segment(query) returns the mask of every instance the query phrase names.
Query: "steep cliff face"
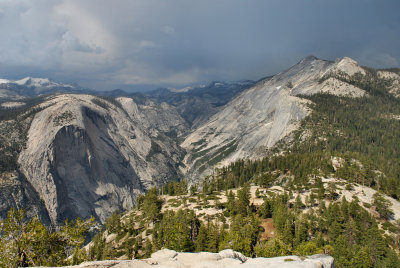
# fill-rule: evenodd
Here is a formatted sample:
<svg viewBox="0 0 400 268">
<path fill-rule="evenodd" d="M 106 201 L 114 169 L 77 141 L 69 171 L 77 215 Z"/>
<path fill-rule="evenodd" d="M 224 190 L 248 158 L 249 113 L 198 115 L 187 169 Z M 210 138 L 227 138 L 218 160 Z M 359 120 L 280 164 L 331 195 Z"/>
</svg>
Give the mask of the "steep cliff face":
<svg viewBox="0 0 400 268">
<path fill-rule="evenodd" d="M 337 79 L 335 75 L 344 73 L 350 76 L 358 72 L 363 73 L 363 69 L 358 66 L 356 62 L 348 58 L 335 62 L 324 61 L 311 56 L 304 59 L 289 69 L 276 75 L 270 79 L 261 81 L 251 88 L 245 91 L 231 101 L 219 112 L 210 118 L 211 119 L 189 135 L 181 145 L 189 151 L 185 159 L 186 169 L 189 178 L 194 179 L 210 173 L 214 165 L 225 165 L 235 160 L 248 158 L 252 159 L 260 157 L 266 154 L 267 150 L 298 127 L 300 121 L 310 113 L 306 100 L 302 99 L 297 95 L 309 95 L 323 92 L 336 95 L 355 97 L 362 97 L 366 93 L 358 88 Z"/>
<path fill-rule="evenodd" d="M 177 175 L 178 165 L 183 155 L 182 151 L 173 139 L 163 134 L 162 130 L 167 132 L 173 129 L 179 130 L 185 127 L 185 123 L 170 106 L 156 107 L 149 103 L 138 106 L 132 99 L 124 98 L 112 102 L 89 95 L 59 95 L 41 104 L 44 109 L 35 115 L 28 133 L 26 149 L 21 152 L 18 161 L 22 172 L 44 201 L 45 206 L 53 223 L 78 217 L 86 218 L 93 215 L 102 223 L 113 211 L 130 209 L 134 204 L 136 196 L 148 188 L 162 184 L 169 178 Z M 152 114 L 156 117 L 161 114 L 162 124 L 148 112 L 144 118 L 136 111 L 145 110 L 158 110 Z"/>
<path fill-rule="evenodd" d="M 186 92 L 158 92 L 153 96 L 156 100 L 143 96 L 113 98 L 67 94 L 40 98 L 26 110 L 28 116 L 21 128 L 18 120 L 2 120 L 0 126 L 2 140 L 0 144 L 5 160 L 0 160 L 0 166 L 11 166 L 7 171 L 19 169 L 23 177 L 41 199 L 47 211 L 52 222 L 57 223 L 67 218 L 95 216 L 101 222 L 115 210 L 126 210 L 131 208 L 138 194 L 153 186 L 159 186 L 173 179 L 185 177 L 192 182 L 210 173 L 214 168 L 239 159 L 252 159 L 264 156 L 268 150 L 298 127 L 301 120 L 310 113 L 309 102 L 300 96 L 323 92 L 340 96 L 359 97 L 367 95 L 364 91 L 344 81 L 338 76 L 366 75 L 365 71 L 354 60 L 347 58 L 334 62 L 320 60 L 314 57 L 307 57 L 287 70 L 254 85 L 250 82 L 239 84 L 225 84 L 220 87 L 216 82 L 207 87 L 190 90 Z M 394 79 L 392 93 L 398 95 L 399 75 L 381 70 L 378 75 Z M 14 141 L 24 145 L 26 139 L 26 145 L 22 152 L 12 152 Z M 8 165 L 10 158 L 13 165 Z M 15 160 L 18 156 L 18 166 Z M 234 99 L 229 99 L 238 94 Z"/>
</svg>

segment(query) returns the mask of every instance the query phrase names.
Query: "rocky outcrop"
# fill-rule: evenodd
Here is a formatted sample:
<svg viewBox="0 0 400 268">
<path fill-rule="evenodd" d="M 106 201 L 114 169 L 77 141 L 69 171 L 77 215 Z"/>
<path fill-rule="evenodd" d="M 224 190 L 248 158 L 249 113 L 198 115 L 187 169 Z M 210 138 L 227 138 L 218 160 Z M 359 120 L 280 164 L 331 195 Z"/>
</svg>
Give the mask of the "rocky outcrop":
<svg viewBox="0 0 400 268">
<path fill-rule="evenodd" d="M 388 79 L 392 81 L 392 85 L 390 88 L 390 93 L 396 97 L 400 97 L 400 71 L 399 73 L 388 71 L 378 71 L 379 78 L 380 77 L 386 79 Z"/>
<path fill-rule="evenodd" d="M 125 261 L 106 261 L 86 262 L 76 266 L 70 266 L 68 267 L 97 268 L 103 268 L 107 267 L 124 268 L 166 267 L 187 268 L 212 268 L 216 267 L 223 268 L 256 268 L 260 267 L 283 268 L 289 268 L 293 267 L 300 268 L 334 268 L 334 259 L 330 256 L 320 254 L 302 258 L 295 256 L 287 256 L 271 258 L 247 258 L 242 254 L 229 249 L 216 253 L 203 252 L 197 253 L 179 253 L 172 250 L 165 249 L 154 253 L 149 259 Z"/>
<path fill-rule="evenodd" d="M 146 96 L 136 95 L 132 97 L 102 98 L 90 95 L 64 94 L 38 98 L 36 102 L 20 107 L 30 115 L 20 139 L 16 139 L 24 148 L 18 157 L 18 168 L 26 182 L 41 199 L 54 225 L 67 218 L 86 217 L 93 215 L 101 222 L 115 210 L 128 210 L 133 206 L 136 196 L 151 187 L 161 185 L 171 180 L 185 176 L 190 181 L 195 181 L 210 173 L 214 168 L 239 159 L 252 159 L 261 157 L 280 140 L 286 137 L 299 126 L 299 122 L 309 114 L 308 101 L 300 96 L 322 93 L 353 97 L 365 96 L 364 91 L 339 79 L 343 75 L 365 74 L 364 70 L 354 60 L 347 58 L 334 62 L 320 60 L 314 57 L 307 57 L 284 72 L 260 81 L 256 84 L 250 81 L 235 83 L 214 82 L 205 87 L 188 89 L 183 91 L 160 90 Z M 0 87 L 25 96 L 28 91 L 35 95 L 50 91 L 62 85 L 43 79 L 30 78 L 17 81 L 0 80 Z M 16 135 L 16 127 L 8 127 L 7 131 L 0 132 L 2 137 Z M 7 108 L 25 104 L 20 101 L 3 103 Z M 399 75 L 381 71 L 380 76 L 389 76 L 397 81 Z M 9 208 L 12 202 L 5 202 L 4 209 Z M 6 122 L 1 121 L 0 130 L 5 128 Z M 25 146 L 25 131 L 29 128 Z M 35 117 L 30 124 L 33 113 Z M 69 84 L 62 87 L 70 88 Z M 393 88 L 394 94 L 398 88 Z M 0 209 L 0 214 L 6 212 Z"/>
<path fill-rule="evenodd" d="M 138 194 L 153 186 L 159 186 L 172 177 L 177 176 L 178 166 L 183 156 L 183 152 L 173 139 L 163 133 L 173 130 L 178 132 L 185 127 L 184 120 L 169 106 L 155 106 L 148 102 L 138 106 L 132 99 L 122 98 L 117 101 L 110 101 L 89 95 L 60 95 L 47 100 L 40 105 L 44 109 L 35 115 L 28 133 L 26 147 L 19 156 L 20 170 L 42 198 L 51 220 L 55 224 L 66 219 L 87 218 L 92 215 L 102 223 L 114 210 L 127 210 L 132 207 Z"/>
<path fill-rule="evenodd" d="M 184 170 L 192 180 L 209 174 L 215 165 L 225 165 L 236 160 L 248 158 L 252 159 L 264 156 L 269 148 L 273 147 L 276 143 L 294 130 L 298 128 L 300 121 L 310 113 L 306 100 L 299 97 L 299 95 L 310 95 L 318 93 L 326 93 L 343 96 L 360 97 L 364 95 L 364 91 L 337 79 L 334 75 L 345 74 L 350 76 L 358 72 L 363 73 L 363 69 L 359 67 L 355 61 L 348 58 L 335 62 L 324 61 L 311 56 L 304 59 L 287 70 L 274 76 L 270 79 L 261 81 L 249 89 L 243 92 L 226 105 L 222 110 L 213 116 L 204 124 L 189 135 L 181 145 L 190 152 L 185 158 L 186 170 Z"/>
</svg>

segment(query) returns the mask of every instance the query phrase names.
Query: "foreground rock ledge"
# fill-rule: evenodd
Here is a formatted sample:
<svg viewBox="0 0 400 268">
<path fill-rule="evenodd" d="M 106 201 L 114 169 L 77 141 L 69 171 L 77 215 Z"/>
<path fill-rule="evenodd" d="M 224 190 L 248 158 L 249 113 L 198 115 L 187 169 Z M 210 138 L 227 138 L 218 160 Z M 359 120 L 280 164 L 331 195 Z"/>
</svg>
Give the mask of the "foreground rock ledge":
<svg viewBox="0 0 400 268">
<path fill-rule="evenodd" d="M 276 268 L 290 268 L 294 267 L 309 268 L 334 268 L 334 261 L 333 257 L 325 255 L 315 255 L 305 258 L 301 258 L 297 256 L 289 256 L 270 258 L 247 258 L 242 254 L 229 249 L 216 253 L 203 252 L 197 253 L 179 253 L 173 250 L 163 249 L 152 254 L 150 259 L 134 260 L 112 260 L 104 261 L 86 262 L 76 266 L 68 266 L 78 268 L 82 267 L 87 268 L 135 268 L 160 267 L 167 268 L 173 267 L 180 268 L 206 268 L 210 267 L 225 268 L 259 268 L 263 267 Z"/>
</svg>

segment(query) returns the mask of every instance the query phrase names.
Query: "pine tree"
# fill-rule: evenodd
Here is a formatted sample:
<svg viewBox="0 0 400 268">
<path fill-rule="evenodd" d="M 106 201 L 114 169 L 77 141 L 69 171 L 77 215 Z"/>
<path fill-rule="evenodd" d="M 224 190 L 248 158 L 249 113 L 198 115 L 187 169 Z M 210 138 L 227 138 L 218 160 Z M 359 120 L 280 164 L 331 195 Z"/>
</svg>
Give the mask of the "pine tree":
<svg viewBox="0 0 400 268">
<path fill-rule="evenodd" d="M 103 234 L 102 233 L 98 233 L 93 237 L 92 242 L 93 242 L 93 246 L 90 247 L 89 252 L 89 256 L 90 260 L 102 260 L 103 258 L 103 253 L 105 246 L 105 238 L 103 238 Z"/>
<path fill-rule="evenodd" d="M 218 252 L 219 238 L 218 230 L 218 226 L 217 225 L 210 222 L 207 229 L 207 237 L 206 244 L 207 242 L 207 247 L 206 247 L 208 252 Z"/>
<path fill-rule="evenodd" d="M 304 242 L 306 241 L 308 234 L 307 226 L 305 220 L 303 220 L 303 218 L 298 217 L 295 222 L 295 236 L 294 243 L 295 245 L 299 245 Z"/>
<path fill-rule="evenodd" d="M 150 256 L 152 252 L 153 247 L 152 243 L 149 238 L 146 238 L 144 249 L 144 257 L 148 257 L 146 258 L 150 257 Z"/>
<path fill-rule="evenodd" d="M 333 245 L 334 247 L 334 253 L 335 263 L 336 263 L 338 267 L 349 267 L 350 265 L 350 252 L 348 243 L 346 237 L 343 235 L 339 235 L 336 240 L 335 240 Z"/>
<path fill-rule="evenodd" d="M 229 231 L 225 236 L 219 248 L 221 250 L 226 248 L 230 248 L 236 251 L 242 252 L 245 256 L 251 256 L 253 252 L 253 249 L 257 242 L 258 241 L 259 229 L 258 227 L 260 223 L 252 216 L 247 217 L 243 217 L 241 214 L 237 214 L 234 218 L 233 216 L 231 227 Z"/>
<path fill-rule="evenodd" d="M 370 256 L 371 254 L 368 248 L 364 247 L 360 247 L 362 248 L 358 249 L 351 261 L 351 267 L 358 268 L 367 268 L 372 267 L 371 258 Z"/>
<path fill-rule="evenodd" d="M 228 195 L 227 196 L 227 206 L 226 204 L 227 210 L 231 216 L 235 215 L 236 211 L 236 209 L 235 194 L 231 191 L 233 190 L 230 190 Z"/>
<path fill-rule="evenodd" d="M 328 232 L 328 239 L 330 243 L 334 243 L 342 232 L 342 230 L 341 226 L 337 221 L 333 221 L 330 225 Z"/>
<path fill-rule="evenodd" d="M 328 192 L 328 197 L 330 200 L 334 200 L 336 199 L 338 195 L 336 191 L 337 191 L 337 188 L 335 183 L 334 182 L 330 182 L 329 181 L 327 190 Z"/>
<path fill-rule="evenodd" d="M 255 192 L 255 194 L 256 198 L 260 198 L 260 192 L 258 187 Z"/>
<path fill-rule="evenodd" d="M 250 187 L 247 185 L 246 185 L 241 188 L 243 189 L 238 190 L 238 199 L 236 205 L 236 209 L 238 213 L 244 216 L 245 216 L 248 214 L 250 199 Z"/>
<path fill-rule="evenodd" d="M 208 232 L 208 231 L 205 225 L 203 224 L 200 225 L 198 236 L 197 234 L 196 245 L 195 250 L 198 252 L 207 250 Z"/>
<path fill-rule="evenodd" d="M 118 212 L 114 212 L 110 217 L 106 219 L 106 228 L 109 233 L 119 233 L 119 232 L 121 229 L 121 216 Z"/>
<path fill-rule="evenodd" d="M 304 205 L 302 201 L 299 193 L 298 193 L 295 199 L 294 206 L 295 211 L 298 212 L 303 208 L 304 208 Z"/>
<path fill-rule="evenodd" d="M 291 219 L 289 217 L 286 221 L 285 226 L 284 224 L 284 229 L 282 233 L 282 240 L 285 244 L 290 245 L 292 245 L 294 240 L 293 233 L 293 223 Z"/>
<path fill-rule="evenodd" d="M 14 267 L 17 266 L 23 267 L 29 265 L 33 266 L 42 265 L 53 266 L 55 265 L 66 264 L 66 256 L 73 255 L 72 261 L 77 261 L 81 255 L 80 247 L 82 246 L 86 232 L 91 224 L 93 223 L 93 219 L 87 221 L 83 221 L 79 219 L 73 222 L 66 221 L 59 231 L 49 233 L 46 227 L 36 218 L 29 220 L 25 220 L 25 211 L 11 209 L 8 214 L 8 218 L 0 222 L 0 242 L 1 246 L 0 261 L 1 265 Z"/>
<path fill-rule="evenodd" d="M 315 196 L 314 192 L 311 191 L 309 200 L 310 204 L 310 207 L 314 206 L 315 202 Z"/>
<path fill-rule="evenodd" d="M 389 219 L 393 216 L 393 212 L 390 208 L 390 207 L 392 204 L 390 201 L 385 198 L 384 197 L 383 195 L 378 192 L 376 192 L 373 196 L 373 203 L 372 203 L 375 207 L 377 212 L 378 212 L 382 219 L 388 220 Z"/>
<path fill-rule="evenodd" d="M 386 253 L 387 249 L 386 243 L 382 235 L 382 231 L 378 228 L 377 224 L 375 223 L 372 227 L 367 230 L 365 234 L 365 244 L 369 249 L 371 253 L 372 261 L 373 264 L 383 259 Z"/>
<path fill-rule="evenodd" d="M 141 206 L 144 216 L 151 220 L 154 223 L 159 215 L 161 210 L 162 202 L 157 195 L 157 188 L 153 188 L 148 191 L 144 197 L 142 206 Z"/>
<path fill-rule="evenodd" d="M 273 209 L 273 204 L 272 200 L 268 198 L 264 198 L 264 202 L 263 203 L 260 207 L 258 211 L 260 217 L 265 218 L 270 218 L 272 217 Z"/>
</svg>

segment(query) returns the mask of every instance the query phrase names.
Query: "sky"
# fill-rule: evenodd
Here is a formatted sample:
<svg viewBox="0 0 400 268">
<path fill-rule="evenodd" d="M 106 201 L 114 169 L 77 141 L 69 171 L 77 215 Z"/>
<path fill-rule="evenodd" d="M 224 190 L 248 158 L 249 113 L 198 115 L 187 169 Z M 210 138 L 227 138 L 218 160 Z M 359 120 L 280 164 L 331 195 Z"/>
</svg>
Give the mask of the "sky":
<svg viewBox="0 0 400 268">
<path fill-rule="evenodd" d="M 275 74 L 289 67 L 308 55 L 313 55 L 322 59 L 333 60 L 347 56 L 366 66 L 377 68 L 400 67 L 400 0 L 201 0 L 0 0 L 0 78 L 17 79 L 28 76 L 37 77 L 46 77 L 59 82 L 74 83 L 97 90 L 111 90 L 119 88 L 127 90 L 143 90 L 160 87 L 180 87 L 205 83 L 216 80 L 233 81 L 245 79 L 257 80 L 263 77 Z"/>
</svg>

